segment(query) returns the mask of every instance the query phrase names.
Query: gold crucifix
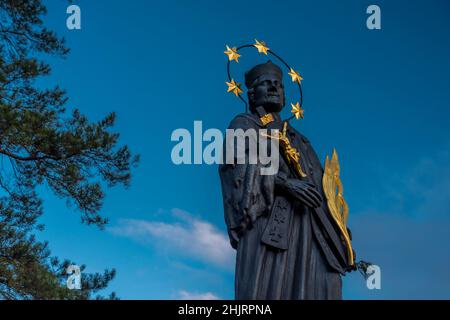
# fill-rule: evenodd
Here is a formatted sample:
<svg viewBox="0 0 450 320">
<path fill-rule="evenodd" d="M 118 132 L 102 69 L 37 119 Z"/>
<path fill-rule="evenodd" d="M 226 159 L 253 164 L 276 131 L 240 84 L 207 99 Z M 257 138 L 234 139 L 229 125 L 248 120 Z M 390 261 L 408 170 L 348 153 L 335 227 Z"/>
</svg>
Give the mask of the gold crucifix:
<svg viewBox="0 0 450 320">
<path fill-rule="evenodd" d="M 305 178 L 307 176 L 302 169 L 300 162 L 300 154 L 297 149 L 292 146 L 287 136 L 287 122 L 284 122 L 282 132 L 278 132 L 278 134 L 273 136 L 268 134 L 262 133 L 260 134 L 269 138 L 276 139 L 280 141 L 284 151 L 284 153 L 288 162 L 292 166 L 295 171 L 301 178 Z"/>
</svg>

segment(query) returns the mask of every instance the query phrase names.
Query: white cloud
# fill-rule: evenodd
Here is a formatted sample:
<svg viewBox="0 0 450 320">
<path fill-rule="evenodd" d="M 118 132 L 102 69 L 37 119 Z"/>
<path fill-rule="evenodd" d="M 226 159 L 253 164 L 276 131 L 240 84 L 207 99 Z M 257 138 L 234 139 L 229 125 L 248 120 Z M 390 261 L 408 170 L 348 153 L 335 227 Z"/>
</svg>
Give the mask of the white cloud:
<svg viewBox="0 0 450 320">
<path fill-rule="evenodd" d="M 114 234 L 130 238 L 136 241 L 147 244 L 154 244 L 157 240 L 157 247 L 160 248 L 176 250 L 180 254 L 199 259 L 205 262 L 212 263 L 225 269 L 234 270 L 235 251 L 231 248 L 227 235 L 219 230 L 213 224 L 197 218 L 184 211 L 177 209 L 173 209 L 172 214 L 176 221 L 172 223 L 131 219 L 120 220 L 118 225 L 107 229 Z"/>
<path fill-rule="evenodd" d="M 203 293 L 199 293 L 189 292 L 184 290 L 180 290 L 178 293 L 178 298 L 181 300 L 220 300 L 220 298 L 214 294 L 210 292 Z"/>
</svg>

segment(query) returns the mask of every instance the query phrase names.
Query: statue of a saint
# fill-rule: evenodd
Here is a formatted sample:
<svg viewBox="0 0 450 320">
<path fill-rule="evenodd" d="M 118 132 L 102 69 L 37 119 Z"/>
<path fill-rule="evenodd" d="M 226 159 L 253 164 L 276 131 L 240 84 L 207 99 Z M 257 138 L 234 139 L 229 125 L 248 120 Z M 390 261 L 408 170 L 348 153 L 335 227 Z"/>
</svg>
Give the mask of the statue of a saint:
<svg viewBox="0 0 450 320">
<path fill-rule="evenodd" d="M 323 182 L 324 170 L 308 139 L 286 122 L 281 121 L 279 113 L 285 105 L 285 96 L 281 69 L 270 61 L 252 68 L 245 75 L 250 112 L 237 115 L 230 123 L 229 129 L 278 129 L 285 142 L 280 144 L 279 171 L 273 175 L 260 175 L 259 164 L 224 164 L 219 167 L 222 189 L 225 219 L 231 244 L 237 251 L 235 275 L 235 299 L 342 299 L 342 285 L 341 276 L 352 267 L 352 258 L 338 224 L 334 220 L 327 205 L 324 193 Z M 288 155 L 287 148 L 299 156 L 293 158 Z"/>
</svg>

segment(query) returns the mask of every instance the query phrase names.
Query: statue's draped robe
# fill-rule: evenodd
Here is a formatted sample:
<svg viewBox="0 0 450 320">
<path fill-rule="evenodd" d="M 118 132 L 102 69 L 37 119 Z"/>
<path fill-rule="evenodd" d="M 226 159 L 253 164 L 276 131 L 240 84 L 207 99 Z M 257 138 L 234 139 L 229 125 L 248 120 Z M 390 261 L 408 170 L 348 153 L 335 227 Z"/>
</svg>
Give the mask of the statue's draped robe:
<svg viewBox="0 0 450 320">
<path fill-rule="evenodd" d="M 235 282 L 235 299 L 342 299 L 341 274 L 345 273 L 346 261 L 345 245 L 329 213 L 322 187 L 323 170 L 315 152 L 306 138 L 289 126 L 288 135 L 290 142 L 300 153 L 300 163 L 310 182 L 315 184 L 322 196 L 323 202 L 320 208 L 312 209 L 289 197 L 293 207 L 293 215 L 288 227 L 288 250 L 276 249 L 260 242 L 268 221 L 274 200 L 278 192 L 275 186 L 275 175 L 268 176 L 260 175 L 260 164 L 222 164 L 219 169 L 222 185 L 225 219 L 231 244 L 237 250 Z M 229 128 L 246 130 L 250 128 L 259 129 L 264 128 L 257 116 L 251 114 L 240 114 L 232 121 Z M 294 178 L 280 155 L 280 170 L 288 173 L 289 177 Z M 251 192 L 250 202 L 244 200 L 246 192 Z"/>
</svg>

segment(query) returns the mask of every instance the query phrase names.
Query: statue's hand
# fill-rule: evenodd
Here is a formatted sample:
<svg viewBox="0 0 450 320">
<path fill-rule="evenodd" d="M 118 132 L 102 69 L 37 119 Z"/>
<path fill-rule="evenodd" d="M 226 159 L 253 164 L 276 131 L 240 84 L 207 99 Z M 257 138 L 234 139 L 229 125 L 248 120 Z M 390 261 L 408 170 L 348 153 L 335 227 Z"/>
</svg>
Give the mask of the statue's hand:
<svg viewBox="0 0 450 320">
<path fill-rule="evenodd" d="M 308 182 L 297 179 L 287 179 L 287 187 L 292 195 L 309 207 L 316 208 L 321 206 L 322 199 L 316 187 L 312 184 Z"/>
<path fill-rule="evenodd" d="M 317 189 L 315 185 L 306 181 L 295 179 L 286 178 L 285 174 L 279 174 L 276 178 L 276 185 L 284 190 L 292 196 L 306 205 L 312 208 L 316 208 L 321 206 L 322 200 L 321 196 Z"/>
</svg>

